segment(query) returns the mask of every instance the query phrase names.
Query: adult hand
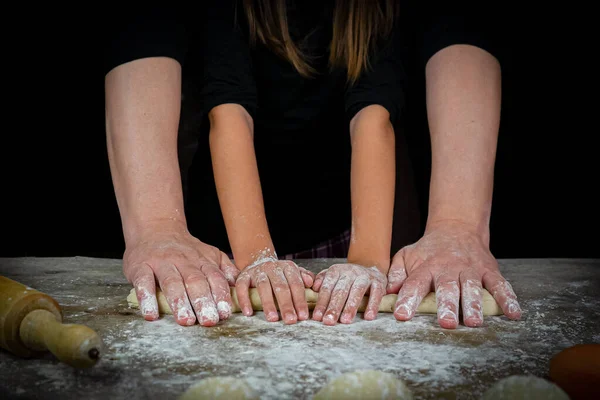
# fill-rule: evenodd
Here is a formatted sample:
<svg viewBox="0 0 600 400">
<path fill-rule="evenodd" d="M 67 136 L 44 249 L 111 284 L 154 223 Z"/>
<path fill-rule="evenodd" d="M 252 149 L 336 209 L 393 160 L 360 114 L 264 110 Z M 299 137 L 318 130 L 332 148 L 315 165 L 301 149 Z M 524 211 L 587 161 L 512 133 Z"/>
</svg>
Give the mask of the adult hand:
<svg viewBox="0 0 600 400">
<path fill-rule="evenodd" d="M 249 288 L 254 286 L 258 290 L 266 320 L 270 322 L 278 321 L 279 317 L 273 296 L 274 292 L 284 324 L 293 324 L 300 320 L 307 320 L 309 315 L 308 306 L 305 296 L 305 287 L 309 287 L 313 284 L 314 274 L 290 261 L 280 261 L 275 258 L 260 259 L 242 270 L 238 277 L 236 284 L 236 291 L 238 302 L 243 314 L 247 316 L 252 315 L 253 310 L 249 294 Z"/>
<path fill-rule="evenodd" d="M 453 221 L 447 221 L 429 227 L 419 241 L 403 248 L 394 256 L 388 275 L 387 293 L 398 293 L 394 314 L 397 319 L 403 321 L 410 320 L 414 315 L 423 298 L 434 288 L 436 293 L 438 312 L 438 323 L 444 328 L 452 329 L 458 327 L 459 299 L 462 300 L 462 309 L 464 324 L 470 327 L 477 327 L 483 324 L 482 299 L 482 288 L 487 288 L 508 318 L 516 320 L 521 317 L 521 310 L 514 292 L 508 281 L 500 274 L 497 262 L 483 238 L 468 225 Z"/>
<path fill-rule="evenodd" d="M 235 285 L 235 280 L 239 272 L 227 256 L 215 247 L 206 244 L 191 235 L 183 223 L 172 221 L 157 223 L 148 227 L 127 244 L 123 260 L 124 275 L 134 286 L 142 314 L 147 321 L 156 320 L 159 316 L 156 295 L 156 279 L 168 302 L 179 325 L 193 325 L 197 319 L 202 326 L 214 326 L 221 319 L 226 319 L 231 315 L 232 301 L 229 287 Z"/>
<path fill-rule="evenodd" d="M 312 289 L 320 293 L 313 312 L 313 320 L 321 321 L 326 325 L 335 325 L 338 320 L 342 323 L 347 324 L 351 323 L 356 315 L 359 306 L 365 294 L 369 293 L 369 300 L 364 315 L 365 320 L 371 320 L 375 319 L 382 299 L 384 295 L 387 281 L 386 276 L 375 267 L 369 268 L 354 264 L 335 264 L 318 274 Z"/>
</svg>

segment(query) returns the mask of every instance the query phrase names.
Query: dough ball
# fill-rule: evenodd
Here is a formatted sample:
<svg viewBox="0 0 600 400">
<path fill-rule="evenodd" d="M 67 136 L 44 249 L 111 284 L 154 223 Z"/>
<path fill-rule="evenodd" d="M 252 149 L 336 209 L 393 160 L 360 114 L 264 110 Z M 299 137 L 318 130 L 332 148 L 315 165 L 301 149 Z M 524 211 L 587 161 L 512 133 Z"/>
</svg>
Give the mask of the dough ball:
<svg viewBox="0 0 600 400">
<path fill-rule="evenodd" d="M 597 384 L 600 380 L 600 344 L 580 344 L 565 349 L 558 353 L 550 360 L 549 371 L 550 379 L 559 386 L 570 396 L 572 400 L 592 398 L 600 398 L 600 385 Z"/>
<path fill-rule="evenodd" d="M 331 381 L 316 394 L 313 400 L 361 399 L 366 400 L 376 399 L 381 400 L 412 400 L 413 396 L 411 391 L 402 380 L 389 373 L 375 370 L 363 370 L 342 374 Z"/>
<path fill-rule="evenodd" d="M 483 394 L 482 400 L 569 400 L 568 396 L 561 388 L 545 379 L 529 375 L 515 375 L 499 380 Z"/>
<path fill-rule="evenodd" d="M 179 397 L 179 400 L 259 400 L 259 397 L 252 389 L 244 379 L 231 377 L 211 377 L 202 380 L 198 383 L 191 386 L 183 395 Z"/>
</svg>

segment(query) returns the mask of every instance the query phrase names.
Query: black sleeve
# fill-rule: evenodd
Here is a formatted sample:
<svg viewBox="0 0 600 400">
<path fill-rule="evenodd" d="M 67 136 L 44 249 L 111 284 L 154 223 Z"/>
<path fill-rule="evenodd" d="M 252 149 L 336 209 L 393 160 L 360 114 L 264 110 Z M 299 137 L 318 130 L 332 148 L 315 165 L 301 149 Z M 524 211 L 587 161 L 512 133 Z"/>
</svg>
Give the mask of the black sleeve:
<svg viewBox="0 0 600 400">
<path fill-rule="evenodd" d="M 250 115 L 254 118 L 257 106 L 257 92 L 251 62 L 250 45 L 247 38 L 245 19 L 241 3 L 234 0 L 208 0 L 205 14 L 203 39 L 204 59 L 204 72 L 202 94 L 204 112 L 208 113 L 216 106 L 229 103 L 238 104 L 244 107 Z"/>
<path fill-rule="evenodd" d="M 424 12 L 423 19 L 421 41 L 421 57 L 425 65 L 431 57 L 441 50 L 452 45 L 461 44 L 466 44 L 478 47 L 500 59 L 499 23 L 501 19 L 500 15 L 494 11 L 492 6 L 480 4 L 470 1 L 460 3 L 435 1 L 431 9 Z"/>
<path fill-rule="evenodd" d="M 397 120 L 404 102 L 403 82 L 404 78 L 404 71 L 401 62 L 401 57 L 398 44 L 398 31 L 395 29 L 387 40 L 370 60 L 370 66 L 362 75 L 355 84 L 346 89 L 345 104 L 347 119 L 351 120 L 361 109 L 374 104 L 384 107 L 390 114 L 390 119 L 393 123 Z"/>
<path fill-rule="evenodd" d="M 187 33 L 185 21 L 181 12 L 173 6 L 154 6 L 148 5 L 143 11 L 136 8 L 135 12 L 126 12 L 111 16 L 108 21 L 104 54 L 104 75 L 119 65 L 138 59 L 149 57 L 156 57 L 160 56 L 173 58 L 182 64 L 186 53 L 187 45 Z"/>
</svg>

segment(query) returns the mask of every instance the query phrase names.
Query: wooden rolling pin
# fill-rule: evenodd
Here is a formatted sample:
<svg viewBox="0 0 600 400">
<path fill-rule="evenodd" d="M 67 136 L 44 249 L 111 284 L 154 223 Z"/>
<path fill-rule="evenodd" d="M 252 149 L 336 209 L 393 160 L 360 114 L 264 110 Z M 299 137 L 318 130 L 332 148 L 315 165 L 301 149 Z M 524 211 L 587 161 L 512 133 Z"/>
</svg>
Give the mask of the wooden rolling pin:
<svg viewBox="0 0 600 400">
<path fill-rule="evenodd" d="M 52 297 L 0 275 L 0 347 L 18 356 L 26 358 L 37 356 L 44 352 L 49 351 L 61 361 L 76 368 L 87 368 L 95 365 L 100 357 L 103 346 L 102 340 L 97 333 L 87 326 L 62 323 L 63 315 L 58 303 Z"/>
</svg>

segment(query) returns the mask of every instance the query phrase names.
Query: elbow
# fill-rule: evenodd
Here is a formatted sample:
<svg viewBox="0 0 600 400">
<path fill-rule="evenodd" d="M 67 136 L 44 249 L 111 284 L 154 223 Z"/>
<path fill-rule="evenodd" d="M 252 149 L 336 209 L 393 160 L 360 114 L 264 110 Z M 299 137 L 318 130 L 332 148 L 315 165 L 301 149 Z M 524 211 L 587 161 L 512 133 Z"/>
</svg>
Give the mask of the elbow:
<svg viewBox="0 0 600 400">
<path fill-rule="evenodd" d="M 493 54 L 484 48 L 468 44 L 456 44 L 445 47 L 436 52 L 426 63 L 426 76 L 427 80 L 432 80 L 438 75 L 445 73 L 463 77 L 469 79 L 476 75 L 483 73 L 495 78 L 499 78 L 501 74 L 501 67 L 499 59 Z"/>
<path fill-rule="evenodd" d="M 394 141 L 394 129 L 390 119 L 390 114 L 384 106 L 376 105 L 371 105 L 362 109 L 354 116 L 350 122 L 350 137 L 352 145 L 356 143 L 360 136 L 367 135 L 374 140 L 387 141 Z"/>
<path fill-rule="evenodd" d="M 208 117 L 210 125 L 210 137 L 212 137 L 219 132 L 228 131 L 246 131 L 253 137 L 253 120 L 251 116 L 244 107 L 238 104 L 222 104 L 211 109 L 208 114 Z"/>
</svg>

